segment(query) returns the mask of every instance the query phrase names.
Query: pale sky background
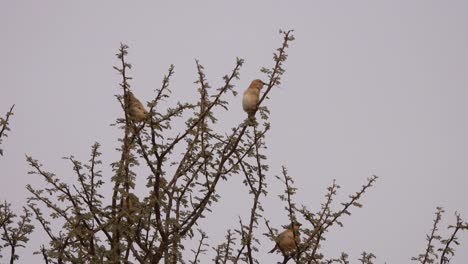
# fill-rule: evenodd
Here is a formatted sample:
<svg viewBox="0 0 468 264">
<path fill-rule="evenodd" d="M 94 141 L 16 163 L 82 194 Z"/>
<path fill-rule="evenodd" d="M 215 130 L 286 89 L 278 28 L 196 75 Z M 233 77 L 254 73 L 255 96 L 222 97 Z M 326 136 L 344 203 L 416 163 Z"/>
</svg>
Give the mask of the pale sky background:
<svg viewBox="0 0 468 264">
<path fill-rule="evenodd" d="M 272 90 L 268 105 L 271 111 L 272 130 L 267 137 L 270 171 L 268 176 L 269 196 L 264 202 L 265 214 L 277 228 L 288 222 L 277 197 L 283 188 L 273 176 L 280 173 L 281 165 L 287 166 L 299 189 L 296 200 L 317 211 L 327 188 L 334 178 L 342 186 L 339 197 L 342 201 L 358 189 L 372 173 L 381 176 L 375 186 L 364 196 L 362 209 L 352 209 L 353 216 L 343 218 L 344 228 L 334 227 L 323 245 L 328 257 L 337 257 L 342 250 L 348 252 L 355 263 L 362 250 L 375 252 L 379 263 L 409 263 L 411 258 L 424 250 L 436 206 L 443 206 L 446 211 L 441 228 L 447 237 L 446 226 L 453 222 L 456 210 L 468 221 L 468 1 L 391 0 L 385 1 L 189 1 L 174 3 L 159 1 L 0 1 L 0 111 L 3 116 L 12 104 L 16 104 L 15 114 L 12 118 L 10 136 L 4 140 L 5 155 L 0 158 L 0 200 L 8 199 L 18 210 L 28 197 L 25 185 L 43 186 L 41 179 L 28 174 L 24 154 L 32 155 L 67 182 L 73 179 L 70 165 L 60 157 L 73 154 L 82 161 L 87 160 L 91 145 L 96 141 L 102 144 L 105 178 L 111 179 L 109 164 L 117 158 L 115 150 L 120 132 L 110 125 L 121 112 L 113 95 L 119 92 L 119 77 L 111 67 L 118 63 L 114 55 L 121 41 L 129 44 L 134 92 L 144 101 L 149 101 L 171 62 L 177 67 L 172 83 L 174 96 L 168 103 L 196 98 L 195 58 L 205 66 L 208 79 L 212 87 L 220 87 L 223 74 L 230 72 L 237 56 L 247 60 L 235 88 L 241 93 L 253 78 L 263 78 L 259 71 L 262 66 L 272 67 L 272 53 L 281 43 L 278 29 L 295 29 L 296 40 L 292 43 L 282 86 Z M 239 216 L 247 217 L 250 206 L 246 189 L 238 178 L 220 184 L 220 192 L 225 194 L 213 213 L 201 224 L 207 229 L 211 245 L 220 244 L 227 228 L 237 228 Z M 21 263 L 34 263 L 37 258 L 31 254 L 43 242 L 44 234 L 37 228 L 27 249 L 21 250 Z M 221 125 L 226 124 L 226 131 L 245 117 L 238 96 Z M 468 232 L 459 234 L 461 244 L 452 263 L 468 263 Z M 266 253 L 273 245 L 262 237 L 261 263 L 274 263 L 281 256 Z M 212 254 L 203 261 L 209 264 Z"/>
</svg>

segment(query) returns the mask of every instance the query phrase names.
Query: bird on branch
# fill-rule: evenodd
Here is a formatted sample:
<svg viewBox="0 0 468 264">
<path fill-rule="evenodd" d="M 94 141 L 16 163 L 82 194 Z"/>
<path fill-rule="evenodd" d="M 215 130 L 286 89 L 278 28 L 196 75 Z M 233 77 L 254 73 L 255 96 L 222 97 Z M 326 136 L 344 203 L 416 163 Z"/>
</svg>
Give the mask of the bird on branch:
<svg viewBox="0 0 468 264">
<path fill-rule="evenodd" d="M 288 256 L 292 254 L 295 250 L 300 241 L 299 234 L 299 229 L 301 225 L 301 224 L 297 222 L 292 222 L 286 230 L 279 234 L 275 240 L 276 243 L 275 246 L 269 253 L 272 253 L 279 249 L 283 254 L 283 255 Z"/>
<path fill-rule="evenodd" d="M 135 122 L 142 122 L 147 121 L 149 117 L 149 113 L 148 112 L 143 105 L 134 95 L 131 91 L 127 91 L 128 99 L 128 105 L 129 103 L 128 109 L 128 113 L 131 119 Z"/>
<path fill-rule="evenodd" d="M 248 115 L 249 119 L 254 119 L 255 113 L 256 112 L 258 107 L 257 105 L 259 101 L 260 97 L 260 91 L 266 83 L 259 79 L 254 79 L 251 83 L 243 95 L 243 102 L 242 100 L 243 109 Z"/>
</svg>

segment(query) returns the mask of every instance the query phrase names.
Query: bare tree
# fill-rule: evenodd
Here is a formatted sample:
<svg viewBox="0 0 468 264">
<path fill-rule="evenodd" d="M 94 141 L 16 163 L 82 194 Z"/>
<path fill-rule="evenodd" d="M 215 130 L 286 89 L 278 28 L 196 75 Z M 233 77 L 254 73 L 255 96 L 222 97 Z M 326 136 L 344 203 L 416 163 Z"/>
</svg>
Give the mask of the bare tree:
<svg viewBox="0 0 468 264">
<path fill-rule="evenodd" d="M 344 216 L 349 215 L 352 208 L 361 207 L 360 200 L 378 178 L 372 175 L 357 192 L 353 194 L 335 210 L 334 202 L 339 186 L 334 180 L 328 188 L 323 202 L 317 212 L 297 203 L 294 198 L 298 190 L 285 166 L 277 179 L 284 184 L 284 192 L 279 196 L 289 220 L 283 228 L 291 227 L 292 250 L 282 250 L 278 235 L 280 223 L 275 223 L 265 218 L 262 204 L 268 193 L 267 179 L 269 172 L 266 154 L 266 136 L 270 128 L 269 111 L 265 104 L 273 88 L 281 84 L 289 45 L 294 40 L 293 31 L 279 31 L 282 38 L 281 46 L 273 53 L 273 66 L 261 69 L 265 85 L 254 111 L 229 130 L 223 130 L 217 123 L 229 106 L 230 98 L 237 96 L 236 82 L 240 77 L 240 70 L 244 62 L 237 57 L 231 70 L 224 76 L 221 87 L 211 87 L 202 64 L 196 59 L 198 100 L 190 102 L 178 102 L 166 108 L 161 103 L 171 96 L 171 80 L 175 74 L 174 65 L 170 66 L 154 96 L 144 107 L 132 91 L 130 70 L 132 66 L 128 61 L 128 46 L 122 43 L 117 54 L 119 65 L 114 67 L 121 77 L 120 88 L 116 98 L 123 112 L 114 124 L 122 133 L 118 150 L 119 159 L 112 163 L 112 175 L 103 175 L 100 144 L 96 143 L 91 146 L 89 159 L 84 163 L 71 155 L 63 159 L 71 165 L 74 183 L 65 183 L 62 177 L 51 172 L 35 158 L 27 156 L 30 173 L 44 179 L 45 186 L 27 186 L 30 195 L 23 214 L 18 218 L 11 210 L 11 206 L 6 202 L 0 205 L 0 226 L 3 230 L 0 250 L 10 248 L 10 264 L 18 259 L 17 248 L 24 247 L 33 228 L 31 221 L 32 216 L 49 240 L 36 252 L 45 263 L 204 263 L 210 258 L 214 263 L 262 263 L 260 259 L 270 245 L 276 245 L 279 263 L 350 263 L 348 254 L 343 252 L 339 257 L 325 256 L 322 252 L 322 243 L 333 226 L 342 226 Z M 241 176 L 250 196 L 251 204 L 247 218 L 239 218 L 239 225 L 226 231 L 225 241 L 217 245 L 209 241 L 208 232 L 199 228 L 200 219 L 209 217 L 214 204 L 218 202 L 222 194 L 218 192 L 219 183 L 231 180 L 233 175 Z M 458 244 L 456 234 L 468 228 L 459 215 L 451 236 L 443 241 L 435 233 L 442 213 L 439 209 L 426 252 L 417 258 L 421 263 L 428 263 L 437 257 L 433 244 L 434 239 L 441 242 L 440 263 L 447 263 L 454 254 L 453 244 Z M 147 168 L 151 173 L 146 179 L 147 194 L 135 193 L 138 168 Z M 374 263 L 376 257 L 373 253 L 363 252 L 358 260 L 362 263 Z M 4 131 L 8 131 L 8 121 L 14 107 L 1 122 L 0 142 Z M 262 236 L 273 241 L 268 246 L 259 244 Z M 195 239 L 199 241 L 193 249 L 187 249 L 188 241 Z M 174 129 L 176 123 L 185 125 L 179 132 Z M 261 234 L 260 225 L 269 231 Z M 17 225 L 12 225 L 17 217 Z"/>
</svg>

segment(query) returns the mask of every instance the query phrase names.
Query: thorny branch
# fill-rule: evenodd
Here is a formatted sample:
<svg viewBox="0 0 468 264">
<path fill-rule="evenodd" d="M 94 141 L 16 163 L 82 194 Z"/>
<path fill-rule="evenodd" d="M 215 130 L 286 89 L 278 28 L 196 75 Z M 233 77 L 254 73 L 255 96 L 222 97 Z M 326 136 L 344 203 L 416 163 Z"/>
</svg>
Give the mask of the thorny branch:
<svg viewBox="0 0 468 264">
<path fill-rule="evenodd" d="M 10 130 L 9 126 L 9 122 L 10 116 L 14 115 L 13 110 L 15 106 L 14 103 L 10 108 L 8 112 L 6 114 L 5 118 L 1 118 L 0 116 L 0 147 L 1 145 L 2 141 L 2 137 L 6 137 L 9 136 L 5 133 Z M 0 156 L 4 155 L 3 154 L 3 150 L 0 148 Z"/>
<path fill-rule="evenodd" d="M 258 220 L 263 214 L 261 195 L 267 196 L 267 161 L 262 149 L 266 149 L 265 135 L 270 128 L 269 111 L 265 104 L 273 87 L 280 85 L 290 42 L 294 40 L 293 31 L 280 31 L 283 42 L 273 55 L 274 67 L 260 69 L 267 77 L 265 90 L 261 95 L 256 108 L 261 121 L 250 122 L 247 117 L 228 131 L 223 131 L 217 124 L 221 111 L 229 109 L 229 95 L 237 96 L 234 84 L 239 77 L 244 60 L 237 58 L 233 67 L 216 89 L 212 89 L 202 64 L 196 59 L 198 99 L 192 102 L 165 103 L 171 94 L 171 78 L 176 74 L 171 64 L 160 86 L 147 104 L 149 116 L 143 121 L 134 121 L 130 115 L 130 93 L 134 94 L 129 73 L 133 66 L 127 62 L 129 46 L 121 44 L 117 56 L 120 66 L 113 67 L 121 77 L 119 93 L 116 97 L 124 113 L 114 124 L 124 132 L 119 140 L 119 158 L 112 164 L 113 176 L 103 177 L 100 168 L 100 144 L 94 143 L 88 162 L 81 162 L 73 156 L 64 157 L 71 165 L 75 179 L 71 185 L 55 174 L 44 170 L 40 162 L 27 155 L 26 159 L 32 170 L 30 174 L 40 175 L 46 184 L 44 188 L 26 187 L 31 195 L 26 208 L 14 227 L 16 215 L 11 212 L 9 203 L 0 204 L 0 227 L 5 245 L 0 245 L 0 252 L 6 246 L 10 248 L 10 264 L 18 259 L 17 248 L 24 247 L 33 228 L 29 220 L 34 217 L 48 239 L 48 245 L 42 245 L 39 252 L 45 263 L 113 263 L 185 263 L 187 254 L 183 254 L 190 240 L 194 238 L 194 228 L 198 229 L 200 236 L 189 263 L 201 263 L 208 246 L 206 233 L 199 228 L 200 220 L 208 215 L 221 197 L 218 189 L 220 182 L 230 180 L 232 175 L 242 174 L 252 202 L 247 221 L 238 220 L 241 228 L 227 231 L 225 241 L 214 249 L 214 263 L 260 263 Z M 335 182 L 330 186 L 319 211 L 314 214 L 304 206 L 296 207 L 294 181 L 283 166 L 283 180 L 286 190 L 280 197 L 286 204 L 285 208 L 291 225 L 303 217 L 308 226 L 303 226 L 293 237 L 296 250 L 292 255 L 283 254 L 282 264 L 292 260 L 298 263 L 349 263 L 347 254 L 343 253 L 337 258 L 324 259 L 320 244 L 332 225 L 341 225 L 341 216 L 350 214 L 351 206 L 360 207 L 359 199 L 376 180 L 377 176 L 370 177 L 366 184 L 336 211 L 332 210 L 332 203 L 339 187 Z M 442 211 L 438 211 L 425 253 L 416 258 L 422 263 L 432 263 L 437 257 L 432 242 L 442 242 L 440 264 L 448 263 L 454 254 L 453 243 L 458 245 L 457 234 L 468 227 L 459 216 L 450 236 L 443 241 L 436 233 Z M 0 142 L 9 130 L 9 119 L 13 112 L 14 104 L 4 119 L 0 117 Z M 143 170 L 150 174 L 146 179 L 146 193 L 137 195 L 135 189 Z M 275 242 L 279 232 L 265 219 L 268 231 L 265 235 Z M 363 263 L 372 263 L 376 257 L 371 253 L 363 252 L 359 261 Z M 179 122 L 182 118 L 186 121 L 181 130 Z M 110 192 L 103 189 L 110 183 Z M 107 184 L 103 179 L 112 179 Z"/>
</svg>

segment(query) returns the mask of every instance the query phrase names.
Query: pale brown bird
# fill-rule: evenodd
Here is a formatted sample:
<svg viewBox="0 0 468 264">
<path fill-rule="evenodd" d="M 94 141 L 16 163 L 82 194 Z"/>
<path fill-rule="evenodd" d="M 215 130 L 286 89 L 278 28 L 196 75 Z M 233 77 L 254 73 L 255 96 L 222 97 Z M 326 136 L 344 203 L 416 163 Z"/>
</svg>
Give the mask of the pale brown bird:
<svg viewBox="0 0 468 264">
<path fill-rule="evenodd" d="M 135 194 L 129 192 L 128 197 L 123 199 L 123 204 L 122 206 L 124 210 L 128 212 L 129 216 L 130 214 L 131 216 L 140 211 L 141 204 L 138 198 Z M 128 198 L 128 202 L 127 204 L 127 200 Z"/>
<path fill-rule="evenodd" d="M 289 255 L 296 250 L 296 245 L 298 245 L 300 241 L 299 234 L 299 229 L 301 225 L 300 223 L 296 222 L 293 223 L 288 226 L 288 229 L 279 234 L 275 240 L 276 243 L 275 246 L 269 253 L 273 253 L 274 251 L 278 249 L 285 255 Z M 295 243 L 294 238 L 296 238 L 296 242 Z M 293 234 L 296 233 L 296 235 Z"/>
<path fill-rule="evenodd" d="M 129 111 L 128 113 L 131 119 L 135 122 L 143 122 L 147 120 L 149 116 L 149 115 L 148 111 L 144 108 L 143 104 L 134 96 L 132 92 L 128 91 L 127 93 L 128 95 Z"/>
<path fill-rule="evenodd" d="M 243 99 L 242 103 L 244 111 L 248 113 L 248 118 L 253 118 L 257 109 L 257 105 L 259 101 L 260 97 L 260 91 L 265 84 L 264 82 L 259 79 L 254 79 L 251 83 L 245 92 L 244 91 Z"/>
</svg>

